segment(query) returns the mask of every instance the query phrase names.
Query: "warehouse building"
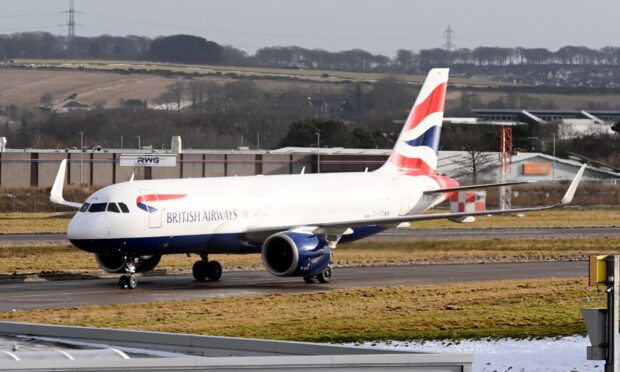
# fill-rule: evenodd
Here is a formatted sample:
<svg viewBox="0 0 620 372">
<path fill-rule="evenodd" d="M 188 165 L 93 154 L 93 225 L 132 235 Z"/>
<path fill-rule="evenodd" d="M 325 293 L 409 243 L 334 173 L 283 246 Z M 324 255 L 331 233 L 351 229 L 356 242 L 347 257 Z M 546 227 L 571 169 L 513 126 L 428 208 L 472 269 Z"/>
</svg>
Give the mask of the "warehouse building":
<svg viewBox="0 0 620 372">
<path fill-rule="evenodd" d="M 0 188 L 27 187 L 51 187 L 61 160 L 68 159 L 67 184 L 103 186 L 128 180 L 133 175 L 137 179 L 190 178 L 202 177 L 286 174 L 333 172 L 372 171 L 379 168 L 389 156 L 391 150 L 367 149 L 321 148 L 318 153 L 316 148 L 287 147 L 275 150 L 183 150 L 181 154 L 169 151 L 104 149 L 81 152 L 77 150 L 39 150 L 31 149 L 21 150 L 9 149 L 0 154 Z M 527 180 L 550 183 L 572 179 L 580 165 L 578 161 L 562 159 L 539 153 L 521 153 L 513 156 L 513 163 L 506 181 Z M 439 151 L 438 172 L 456 178 L 463 184 L 472 183 L 475 177 L 476 183 L 497 181 L 499 166 L 498 153 L 483 153 L 474 178 L 471 153 L 464 151 Z M 590 166 L 584 175 L 584 182 L 617 183 L 620 179 L 619 170 Z"/>
</svg>

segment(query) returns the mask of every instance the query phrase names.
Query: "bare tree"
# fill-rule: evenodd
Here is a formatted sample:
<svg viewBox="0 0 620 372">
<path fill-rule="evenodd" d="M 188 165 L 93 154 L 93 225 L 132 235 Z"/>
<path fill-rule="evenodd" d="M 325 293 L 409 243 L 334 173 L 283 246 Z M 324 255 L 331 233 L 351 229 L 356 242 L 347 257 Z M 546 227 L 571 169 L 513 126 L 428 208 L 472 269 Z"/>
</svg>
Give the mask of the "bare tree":
<svg viewBox="0 0 620 372">
<path fill-rule="evenodd" d="M 466 150 L 466 154 L 455 162 L 459 167 L 458 173 L 455 177 L 471 174 L 473 184 L 477 184 L 477 178 L 479 173 L 492 168 L 495 161 L 496 155 L 492 153 L 479 151 L 474 147 Z"/>
</svg>

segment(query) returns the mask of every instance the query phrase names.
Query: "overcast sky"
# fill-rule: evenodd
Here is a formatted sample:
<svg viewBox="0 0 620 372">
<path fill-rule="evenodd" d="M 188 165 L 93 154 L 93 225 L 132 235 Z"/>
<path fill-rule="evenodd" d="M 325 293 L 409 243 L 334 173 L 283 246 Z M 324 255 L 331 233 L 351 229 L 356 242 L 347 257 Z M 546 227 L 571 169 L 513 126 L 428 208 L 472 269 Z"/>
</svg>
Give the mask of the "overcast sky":
<svg viewBox="0 0 620 372">
<path fill-rule="evenodd" d="M 82 26 L 76 27 L 76 34 L 86 36 L 105 34 L 124 36 L 130 34 L 152 36 L 186 33 L 197 35 L 253 53 L 256 49 L 266 46 L 281 46 L 296 45 L 309 48 L 320 48 L 332 51 L 359 48 L 393 57 L 397 49 L 421 49 L 439 47 L 444 43 L 443 32 L 449 23 L 455 31 L 454 44 L 458 47 L 494 46 L 517 47 L 545 47 L 553 50 L 565 45 L 582 45 L 593 48 L 599 48 L 607 45 L 620 46 L 620 0 L 579 1 L 575 0 L 522 0 L 516 1 L 486 0 L 420 1 L 408 0 L 201 0 L 75 0 L 76 20 Z M 0 0 L 0 33 L 41 30 L 66 35 L 68 15 L 60 12 L 69 8 L 69 0 Z"/>
</svg>

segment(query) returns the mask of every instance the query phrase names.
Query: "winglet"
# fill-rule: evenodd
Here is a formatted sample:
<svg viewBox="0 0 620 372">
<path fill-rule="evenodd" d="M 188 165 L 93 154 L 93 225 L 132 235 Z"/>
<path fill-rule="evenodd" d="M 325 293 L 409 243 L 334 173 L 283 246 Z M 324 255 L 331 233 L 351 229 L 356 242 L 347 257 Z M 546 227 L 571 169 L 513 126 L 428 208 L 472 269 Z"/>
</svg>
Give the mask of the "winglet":
<svg viewBox="0 0 620 372">
<path fill-rule="evenodd" d="M 566 205 L 571 203 L 572 201 L 577 188 L 581 180 L 583 174 L 587 166 L 587 164 L 583 164 L 579 170 L 571 183 L 562 200 L 560 204 L 561 205 Z"/>
<path fill-rule="evenodd" d="M 58 172 L 53 184 L 50 194 L 50 201 L 56 204 L 63 205 L 75 208 L 80 208 L 82 204 L 66 201 L 65 200 L 62 195 L 65 182 L 66 169 L 67 163 L 67 159 L 63 159 L 60 164 Z"/>
</svg>

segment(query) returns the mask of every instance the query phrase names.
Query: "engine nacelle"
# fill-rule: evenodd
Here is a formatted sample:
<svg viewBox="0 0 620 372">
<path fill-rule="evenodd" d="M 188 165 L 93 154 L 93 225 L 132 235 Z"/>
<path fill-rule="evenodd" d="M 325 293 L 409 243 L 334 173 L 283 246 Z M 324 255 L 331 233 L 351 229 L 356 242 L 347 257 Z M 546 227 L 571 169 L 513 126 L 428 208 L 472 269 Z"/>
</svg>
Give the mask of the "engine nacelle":
<svg viewBox="0 0 620 372">
<path fill-rule="evenodd" d="M 281 232 L 271 236 L 264 242 L 261 254 L 263 263 L 268 272 L 276 276 L 288 277 L 295 276 L 310 276 L 320 274 L 328 265 L 331 258 L 331 250 L 325 240 L 318 235 L 290 232 Z"/>
<path fill-rule="evenodd" d="M 124 273 L 125 264 L 124 257 L 120 255 L 102 255 L 96 254 L 96 260 L 100 268 L 109 273 Z M 154 269 L 160 261 L 162 255 L 154 255 L 150 256 L 141 256 L 135 268 L 137 273 L 150 271 Z"/>
</svg>

